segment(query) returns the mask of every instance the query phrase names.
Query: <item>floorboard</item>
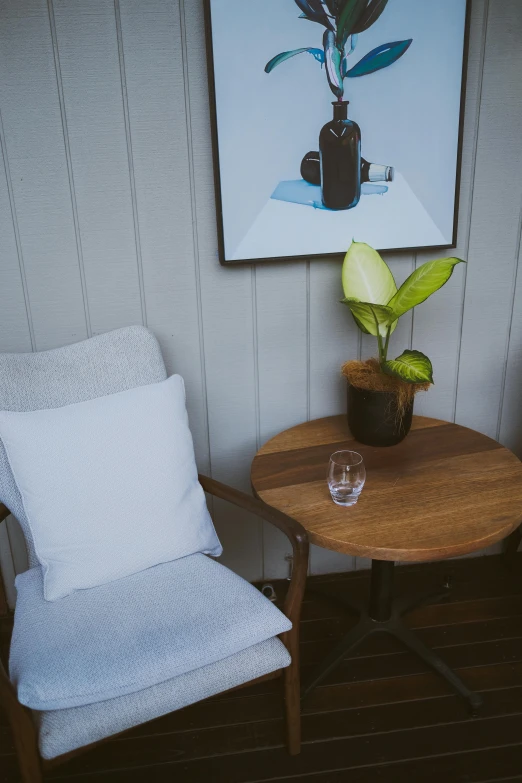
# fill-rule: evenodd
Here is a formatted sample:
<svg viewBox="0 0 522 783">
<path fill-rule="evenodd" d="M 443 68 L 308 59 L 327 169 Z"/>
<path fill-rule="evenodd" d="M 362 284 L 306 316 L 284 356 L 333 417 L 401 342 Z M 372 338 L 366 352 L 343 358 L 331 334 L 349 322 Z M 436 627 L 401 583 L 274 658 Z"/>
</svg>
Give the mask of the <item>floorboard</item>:
<svg viewBox="0 0 522 783">
<path fill-rule="evenodd" d="M 451 692 L 448 686 L 411 654 L 402 650 L 391 637 L 376 635 L 347 657 L 342 664 L 303 704 L 303 747 L 299 757 L 289 757 L 283 745 L 284 729 L 280 681 L 272 681 L 221 695 L 136 728 L 53 770 L 45 779 L 83 783 L 139 783 L 143 781 L 187 783 L 261 783 L 281 781 L 288 783 L 394 783 L 401 780 L 430 783 L 497 783 L 522 780 L 522 555 L 519 559 L 519 573 L 508 570 L 500 556 L 436 564 L 407 566 L 397 569 L 396 592 L 421 593 L 452 577 L 452 598 L 411 612 L 407 623 L 456 670 L 470 687 L 483 693 L 485 702 L 479 717 L 470 718 L 466 704 Z M 368 573 L 355 573 L 311 578 L 304 606 L 301 637 L 303 677 L 333 647 L 357 618 L 338 602 L 343 595 L 364 600 L 368 590 Z M 0 714 L 0 783 L 18 783 L 18 773 L 6 718 Z M 274 583 L 279 601 L 283 600 L 287 582 Z"/>
</svg>

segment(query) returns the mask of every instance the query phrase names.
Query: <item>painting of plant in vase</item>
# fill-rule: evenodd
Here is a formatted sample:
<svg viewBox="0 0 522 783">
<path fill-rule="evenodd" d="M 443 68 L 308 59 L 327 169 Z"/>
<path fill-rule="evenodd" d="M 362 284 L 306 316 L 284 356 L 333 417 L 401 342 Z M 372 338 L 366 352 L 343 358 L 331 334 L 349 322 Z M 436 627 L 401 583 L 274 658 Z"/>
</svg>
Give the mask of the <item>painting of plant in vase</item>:
<svg viewBox="0 0 522 783">
<path fill-rule="evenodd" d="M 467 0 L 207 0 L 215 103 L 215 138 L 222 263 L 280 258 L 297 258 L 342 253 L 354 238 L 383 250 L 454 245 L 461 96 Z"/>
</svg>

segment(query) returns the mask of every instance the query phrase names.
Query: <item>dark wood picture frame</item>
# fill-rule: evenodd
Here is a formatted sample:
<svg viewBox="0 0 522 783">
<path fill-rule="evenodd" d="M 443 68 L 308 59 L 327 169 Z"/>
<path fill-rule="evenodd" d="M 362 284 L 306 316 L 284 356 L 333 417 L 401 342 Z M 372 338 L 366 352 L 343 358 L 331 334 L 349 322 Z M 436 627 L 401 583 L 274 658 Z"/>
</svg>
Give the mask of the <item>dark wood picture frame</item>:
<svg viewBox="0 0 522 783">
<path fill-rule="evenodd" d="M 221 265 L 228 267 L 237 265 L 310 260 L 312 258 L 343 259 L 344 252 L 283 256 L 231 260 L 225 258 L 224 224 L 222 202 L 217 115 L 216 92 L 212 35 L 212 23 L 211 0 L 203 0 L 204 8 L 208 85 L 210 109 L 212 146 L 219 260 Z M 464 120 L 469 47 L 470 24 L 472 0 L 465 0 L 466 4 L 461 79 L 459 120 L 455 186 L 452 243 L 426 246 L 408 246 L 397 248 L 375 248 L 381 252 L 394 253 L 412 252 L 426 250 L 437 250 L 457 247 L 458 237 L 458 226 Z"/>
</svg>

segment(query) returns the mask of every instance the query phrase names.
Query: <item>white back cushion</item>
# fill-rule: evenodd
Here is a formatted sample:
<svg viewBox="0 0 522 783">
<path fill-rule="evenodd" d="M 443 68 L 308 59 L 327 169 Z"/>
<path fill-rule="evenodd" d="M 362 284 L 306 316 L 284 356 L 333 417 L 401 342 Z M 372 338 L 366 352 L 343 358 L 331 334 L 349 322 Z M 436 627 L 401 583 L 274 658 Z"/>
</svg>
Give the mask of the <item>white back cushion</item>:
<svg viewBox="0 0 522 783">
<path fill-rule="evenodd" d="M 203 491 L 198 481 L 192 441 L 185 404 L 184 384 L 181 376 L 175 375 L 165 381 L 54 409 L 25 412 L 0 411 L 0 434 L 19 490 L 34 542 L 36 555 L 43 568 L 45 599 L 54 601 L 76 590 L 93 587 L 196 552 L 219 555 L 222 550 L 207 509 Z"/>
</svg>

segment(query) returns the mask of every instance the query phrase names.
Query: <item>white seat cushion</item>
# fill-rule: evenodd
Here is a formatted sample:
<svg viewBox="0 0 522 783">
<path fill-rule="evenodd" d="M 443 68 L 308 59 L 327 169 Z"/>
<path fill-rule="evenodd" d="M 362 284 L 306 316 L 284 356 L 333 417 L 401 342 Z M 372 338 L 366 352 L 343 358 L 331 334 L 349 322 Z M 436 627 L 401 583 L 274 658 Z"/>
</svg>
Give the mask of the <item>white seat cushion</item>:
<svg viewBox="0 0 522 783">
<path fill-rule="evenodd" d="M 247 648 L 229 657 L 143 690 L 113 699 L 80 707 L 42 712 L 33 712 L 39 733 L 39 746 L 42 757 L 49 759 L 121 732 L 148 721 L 285 667 L 291 663 L 291 658 L 282 642 L 276 636 Z"/>
<path fill-rule="evenodd" d="M 41 568 L 34 568 L 18 576 L 16 582 L 18 594 L 10 656 L 10 675 L 21 703 L 37 710 L 54 710 L 85 705 L 136 692 L 220 660 L 290 629 L 290 621 L 254 587 L 225 567 L 198 553 L 89 590 L 78 591 L 56 602 L 44 600 Z"/>
</svg>

